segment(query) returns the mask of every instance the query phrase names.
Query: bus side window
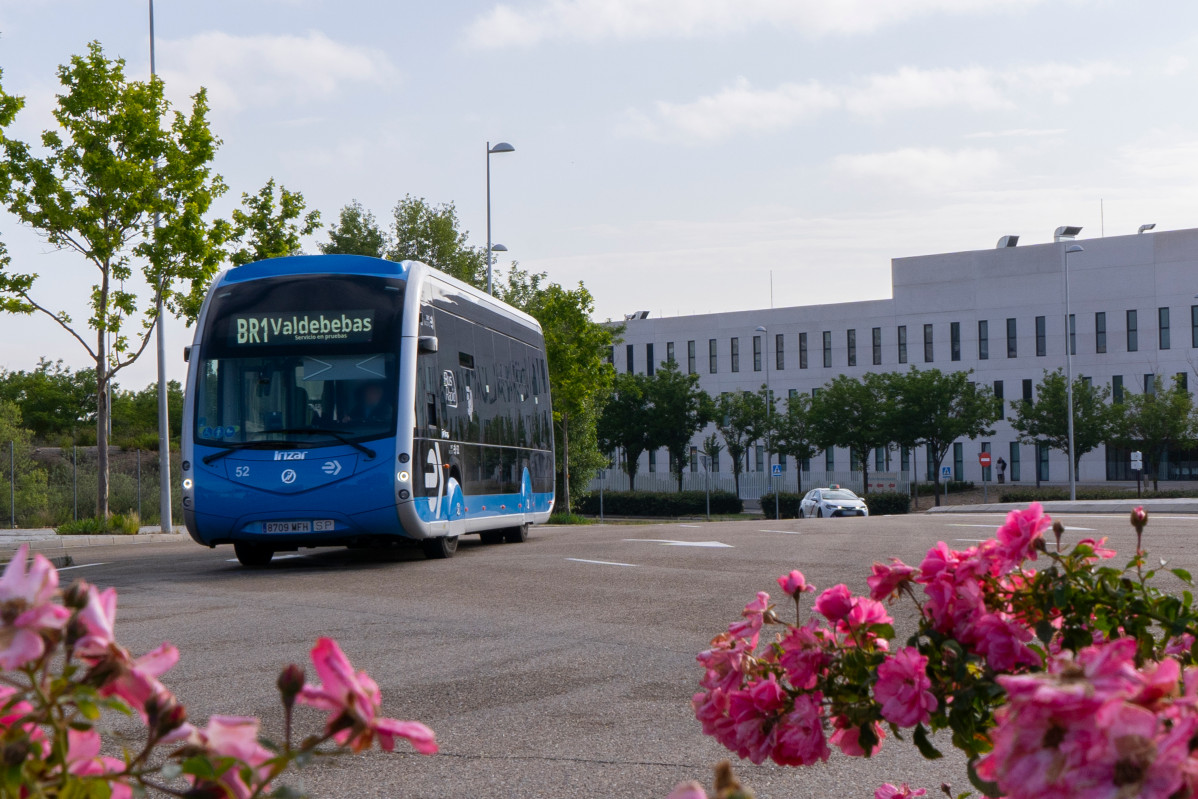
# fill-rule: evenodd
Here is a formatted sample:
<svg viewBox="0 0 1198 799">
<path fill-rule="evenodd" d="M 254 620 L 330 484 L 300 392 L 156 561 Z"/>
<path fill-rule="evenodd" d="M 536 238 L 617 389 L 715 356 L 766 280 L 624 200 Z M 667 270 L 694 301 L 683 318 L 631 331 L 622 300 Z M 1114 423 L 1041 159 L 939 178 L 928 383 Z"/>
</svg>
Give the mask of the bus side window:
<svg viewBox="0 0 1198 799">
<path fill-rule="evenodd" d="M 428 427 L 438 427 L 437 403 L 437 394 L 434 392 L 428 392 L 426 395 L 426 422 Z"/>
</svg>

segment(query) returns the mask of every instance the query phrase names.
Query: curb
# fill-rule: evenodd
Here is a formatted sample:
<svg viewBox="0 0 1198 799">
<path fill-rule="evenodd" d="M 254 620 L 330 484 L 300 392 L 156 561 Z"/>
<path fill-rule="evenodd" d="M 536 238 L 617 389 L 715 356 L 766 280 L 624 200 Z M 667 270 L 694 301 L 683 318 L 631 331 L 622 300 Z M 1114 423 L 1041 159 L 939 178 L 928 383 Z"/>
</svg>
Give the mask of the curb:
<svg viewBox="0 0 1198 799">
<path fill-rule="evenodd" d="M 1130 513 L 1136 506 L 1141 506 L 1150 513 L 1165 514 L 1198 514 L 1198 500 L 1190 499 L 1163 499 L 1123 500 L 1110 500 L 1046 501 L 1041 503 L 1045 512 L 1063 514 L 1075 513 L 1098 514 L 1119 514 Z M 1028 503 L 991 503 L 985 504 L 935 507 L 922 511 L 927 514 L 962 513 L 1002 513 L 1026 508 Z"/>
<path fill-rule="evenodd" d="M 50 538 L 20 541 L 6 541 L 0 538 L 0 553 L 14 551 L 27 544 L 32 552 L 62 552 L 66 550 L 110 545 L 127 544 L 181 543 L 192 540 L 187 534 L 141 534 L 132 536 L 120 535 L 57 536 Z M 70 555 L 61 556 L 69 559 Z"/>
</svg>

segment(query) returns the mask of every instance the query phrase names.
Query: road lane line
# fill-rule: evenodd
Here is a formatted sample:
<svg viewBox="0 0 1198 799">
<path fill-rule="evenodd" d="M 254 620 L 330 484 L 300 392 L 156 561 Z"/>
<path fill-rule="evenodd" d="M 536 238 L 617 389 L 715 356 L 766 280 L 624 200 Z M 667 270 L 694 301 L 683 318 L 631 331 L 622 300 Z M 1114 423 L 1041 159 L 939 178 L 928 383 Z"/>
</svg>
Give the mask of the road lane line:
<svg viewBox="0 0 1198 799">
<path fill-rule="evenodd" d="M 677 526 L 681 527 L 690 528 L 699 528 L 700 526 L 701 525 L 687 524 L 680 524 Z"/>
<path fill-rule="evenodd" d="M 58 568 L 57 571 L 61 572 L 62 571 L 90 567 L 94 566 L 107 565 L 107 562 L 100 562 L 98 563 L 83 564 L 63 567 Z"/>
<path fill-rule="evenodd" d="M 606 565 L 628 567 L 635 567 L 637 564 L 586 559 L 565 557 L 565 560 L 573 562 L 601 565 Z"/>
<path fill-rule="evenodd" d="M 733 548 L 733 546 L 717 541 L 684 541 L 664 539 L 624 539 L 625 542 L 641 542 L 656 543 L 665 546 L 691 547 L 706 548 Z"/>
<path fill-rule="evenodd" d="M 964 542 L 979 543 L 984 542 L 991 539 L 975 539 L 961 538 L 957 538 L 953 540 L 959 542 Z"/>
<path fill-rule="evenodd" d="M 272 562 L 275 561 L 298 558 L 303 558 L 307 556 L 303 554 L 282 554 L 280 555 L 276 555 L 272 558 Z M 229 559 L 225 562 L 235 563 L 239 562 L 237 558 Z"/>
<path fill-rule="evenodd" d="M 788 531 L 778 530 L 767 530 L 763 529 L 758 532 L 770 533 L 791 534 L 801 534 L 801 531 L 794 531 L 786 530 Z"/>
</svg>

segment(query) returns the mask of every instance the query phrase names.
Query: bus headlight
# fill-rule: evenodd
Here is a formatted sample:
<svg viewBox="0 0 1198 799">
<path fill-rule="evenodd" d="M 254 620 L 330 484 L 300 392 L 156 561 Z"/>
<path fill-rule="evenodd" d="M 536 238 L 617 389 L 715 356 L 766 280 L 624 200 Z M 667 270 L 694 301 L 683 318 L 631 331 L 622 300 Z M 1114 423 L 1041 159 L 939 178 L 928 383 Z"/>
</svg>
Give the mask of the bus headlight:
<svg viewBox="0 0 1198 799">
<path fill-rule="evenodd" d="M 397 475 L 398 481 L 402 483 L 407 483 L 410 478 L 409 472 L 405 471 L 400 471 Z"/>
<path fill-rule="evenodd" d="M 194 484 L 192 478 L 185 478 L 182 482 L 182 487 L 185 491 L 192 489 Z"/>
</svg>

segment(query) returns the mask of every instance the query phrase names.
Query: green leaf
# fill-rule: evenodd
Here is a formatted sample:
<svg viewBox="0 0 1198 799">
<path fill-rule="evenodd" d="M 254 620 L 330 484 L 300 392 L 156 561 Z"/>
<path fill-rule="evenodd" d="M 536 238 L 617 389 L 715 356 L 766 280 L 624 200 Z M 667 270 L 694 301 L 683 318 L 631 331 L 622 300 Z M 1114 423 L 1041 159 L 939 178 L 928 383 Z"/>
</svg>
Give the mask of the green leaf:
<svg viewBox="0 0 1198 799">
<path fill-rule="evenodd" d="M 1192 584 L 1192 578 L 1190 572 L 1182 568 L 1175 568 L 1170 571 L 1185 583 Z"/>
<path fill-rule="evenodd" d="M 921 724 L 916 726 L 913 736 L 913 741 L 921 754 L 926 759 L 933 760 L 943 757 L 942 753 L 932 744 L 928 736 L 927 731 L 924 726 Z"/>
<path fill-rule="evenodd" d="M 976 759 L 971 759 L 967 764 L 968 777 L 971 784 L 986 796 L 995 799 L 1001 796 L 997 783 L 987 781 L 982 779 L 976 772 Z"/>
<path fill-rule="evenodd" d="M 1046 646 L 1048 646 L 1056 632 L 1056 628 L 1048 620 L 1042 620 L 1035 625 L 1035 632 L 1038 639 Z"/>
<path fill-rule="evenodd" d="M 76 700 L 76 706 L 82 715 L 87 719 L 91 721 L 95 721 L 99 720 L 101 714 L 99 709 L 96 704 L 88 700 L 81 700 Z"/>
</svg>

